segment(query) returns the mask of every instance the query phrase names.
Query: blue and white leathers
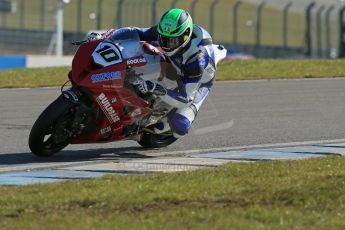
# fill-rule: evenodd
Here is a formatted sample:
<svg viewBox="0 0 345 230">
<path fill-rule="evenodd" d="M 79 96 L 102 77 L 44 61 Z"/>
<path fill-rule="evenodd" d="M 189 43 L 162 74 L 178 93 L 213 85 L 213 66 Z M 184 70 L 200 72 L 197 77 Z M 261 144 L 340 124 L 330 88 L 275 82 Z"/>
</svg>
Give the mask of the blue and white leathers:
<svg viewBox="0 0 345 230">
<path fill-rule="evenodd" d="M 215 76 L 216 69 L 211 37 L 207 31 L 198 26 L 194 26 L 193 31 L 193 36 L 189 47 L 182 53 L 168 58 L 176 70 L 178 75 L 181 77 L 183 83 L 180 87 L 179 93 L 168 90 L 168 94 L 161 98 L 168 104 L 178 109 L 171 115 L 168 120 L 171 129 L 176 137 L 182 136 L 186 134 L 190 128 L 202 104 L 206 98 L 212 86 Z"/>
<path fill-rule="evenodd" d="M 216 45 L 212 45 L 212 39 L 209 33 L 204 29 L 194 24 L 193 32 L 190 44 L 177 54 L 167 58 L 176 71 L 177 75 L 180 79 L 177 89 L 167 89 L 167 94 L 160 97 L 163 101 L 175 109 L 175 112 L 169 115 L 167 121 L 163 122 L 165 127 L 161 127 L 155 132 L 162 132 L 166 131 L 167 123 L 169 123 L 171 129 L 177 138 L 186 134 L 190 128 L 202 104 L 206 98 L 213 84 L 215 77 L 217 62 L 225 57 L 227 50 L 220 51 Z M 117 40 L 122 40 L 130 38 L 146 41 L 158 41 L 158 33 L 156 27 L 146 28 L 129 28 L 122 28 L 117 30 L 111 35 L 110 39 Z"/>
</svg>

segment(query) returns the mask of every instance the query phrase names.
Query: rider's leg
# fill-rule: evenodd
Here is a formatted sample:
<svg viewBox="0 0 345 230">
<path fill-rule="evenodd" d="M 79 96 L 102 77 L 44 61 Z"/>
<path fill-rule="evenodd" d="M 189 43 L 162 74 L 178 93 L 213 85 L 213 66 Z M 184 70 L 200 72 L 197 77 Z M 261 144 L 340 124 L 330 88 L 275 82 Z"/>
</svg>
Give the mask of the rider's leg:
<svg viewBox="0 0 345 230">
<path fill-rule="evenodd" d="M 170 125 L 170 127 L 175 137 L 178 138 L 187 134 L 202 104 L 206 98 L 210 90 L 206 87 L 199 89 L 197 97 L 195 99 L 192 104 L 188 107 L 176 110 L 176 112 L 172 114 L 172 115 L 168 117 L 168 121 Z"/>
</svg>

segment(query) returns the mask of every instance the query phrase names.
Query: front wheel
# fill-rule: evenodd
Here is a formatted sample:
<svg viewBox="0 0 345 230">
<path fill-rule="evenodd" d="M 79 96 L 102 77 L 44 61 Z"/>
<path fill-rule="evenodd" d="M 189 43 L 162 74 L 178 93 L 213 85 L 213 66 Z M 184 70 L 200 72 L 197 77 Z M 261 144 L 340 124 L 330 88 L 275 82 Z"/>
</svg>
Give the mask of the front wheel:
<svg viewBox="0 0 345 230">
<path fill-rule="evenodd" d="M 41 157 L 45 157 L 50 156 L 66 147 L 71 141 L 71 137 L 69 129 L 74 116 L 72 109 L 73 109 L 73 104 L 67 100 L 61 95 L 43 111 L 32 127 L 29 138 L 29 146 L 31 151 L 36 155 Z"/>
<path fill-rule="evenodd" d="M 167 146 L 171 144 L 177 140 L 173 135 L 163 135 L 144 132 L 142 136 L 140 141 L 138 142 L 142 147 L 147 148 L 162 148 Z"/>
</svg>

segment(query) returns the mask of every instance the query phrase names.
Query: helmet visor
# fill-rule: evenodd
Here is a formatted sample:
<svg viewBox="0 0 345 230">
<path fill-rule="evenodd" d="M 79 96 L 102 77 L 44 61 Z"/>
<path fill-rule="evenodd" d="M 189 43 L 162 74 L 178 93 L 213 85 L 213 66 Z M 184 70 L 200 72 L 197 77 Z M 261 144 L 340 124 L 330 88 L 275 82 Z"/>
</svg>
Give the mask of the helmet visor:
<svg viewBox="0 0 345 230">
<path fill-rule="evenodd" d="M 170 52 L 180 47 L 185 41 L 185 36 L 174 37 L 170 37 L 163 35 L 159 34 L 159 43 L 161 47 L 164 51 Z"/>
</svg>

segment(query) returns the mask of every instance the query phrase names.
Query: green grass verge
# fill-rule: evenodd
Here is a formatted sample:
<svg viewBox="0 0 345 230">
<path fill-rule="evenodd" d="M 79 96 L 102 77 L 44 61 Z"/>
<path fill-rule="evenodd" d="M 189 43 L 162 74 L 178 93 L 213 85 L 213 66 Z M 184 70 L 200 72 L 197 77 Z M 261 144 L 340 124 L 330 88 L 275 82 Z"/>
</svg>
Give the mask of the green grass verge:
<svg viewBox="0 0 345 230">
<path fill-rule="evenodd" d="M 283 60 L 258 59 L 257 60 L 247 61 L 224 62 L 219 65 L 217 76 L 217 80 L 249 80 L 272 79 L 292 79 L 315 78 L 322 78 L 345 77 L 345 70 L 344 66 L 345 62 L 344 60 Z"/>
<path fill-rule="evenodd" d="M 184 229 L 188 228 L 199 229 L 345 229 L 345 157 L 324 157 L 297 161 L 275 161 L 251 163 L 232 163 L 213 169 L 206 169 L 188 172 L 166 174 L 162 173 L 147 175 L 115 176 L 107 176 L 99 179 L 72 181 L 51 184 L 7 187 L 0 187 L 0 229 L 39 229 L 43 228 L 52 229 Z"/>
<path fill-rule="evenodd" d="M 16 69 L 10 70 L 0 71 L 0 88 L 9 88 L 28 87 L 30 88 L 37 87 L 59 86 L 68 80 L 67 75 L 70 69 L 69 67 L 61 67 L 57 68 L 48 68 L 26 69 Z"/>
<path fill-rule="evenodd" d="M 258 60 L 224 62 L 219 65 L 217 76 L 217 80 L 248 80 L 271 79 L 291 79 L 314 78 L 337 77 L 345 77 L 345 60 L 282 60 L 256 59 Z M 0 88 L 33 87 L 56 86 L 62 85 L 67 79 L 69 68 L 64 67 L 62 68 L 25 69 L 0 71 Z"/>
</svg>

